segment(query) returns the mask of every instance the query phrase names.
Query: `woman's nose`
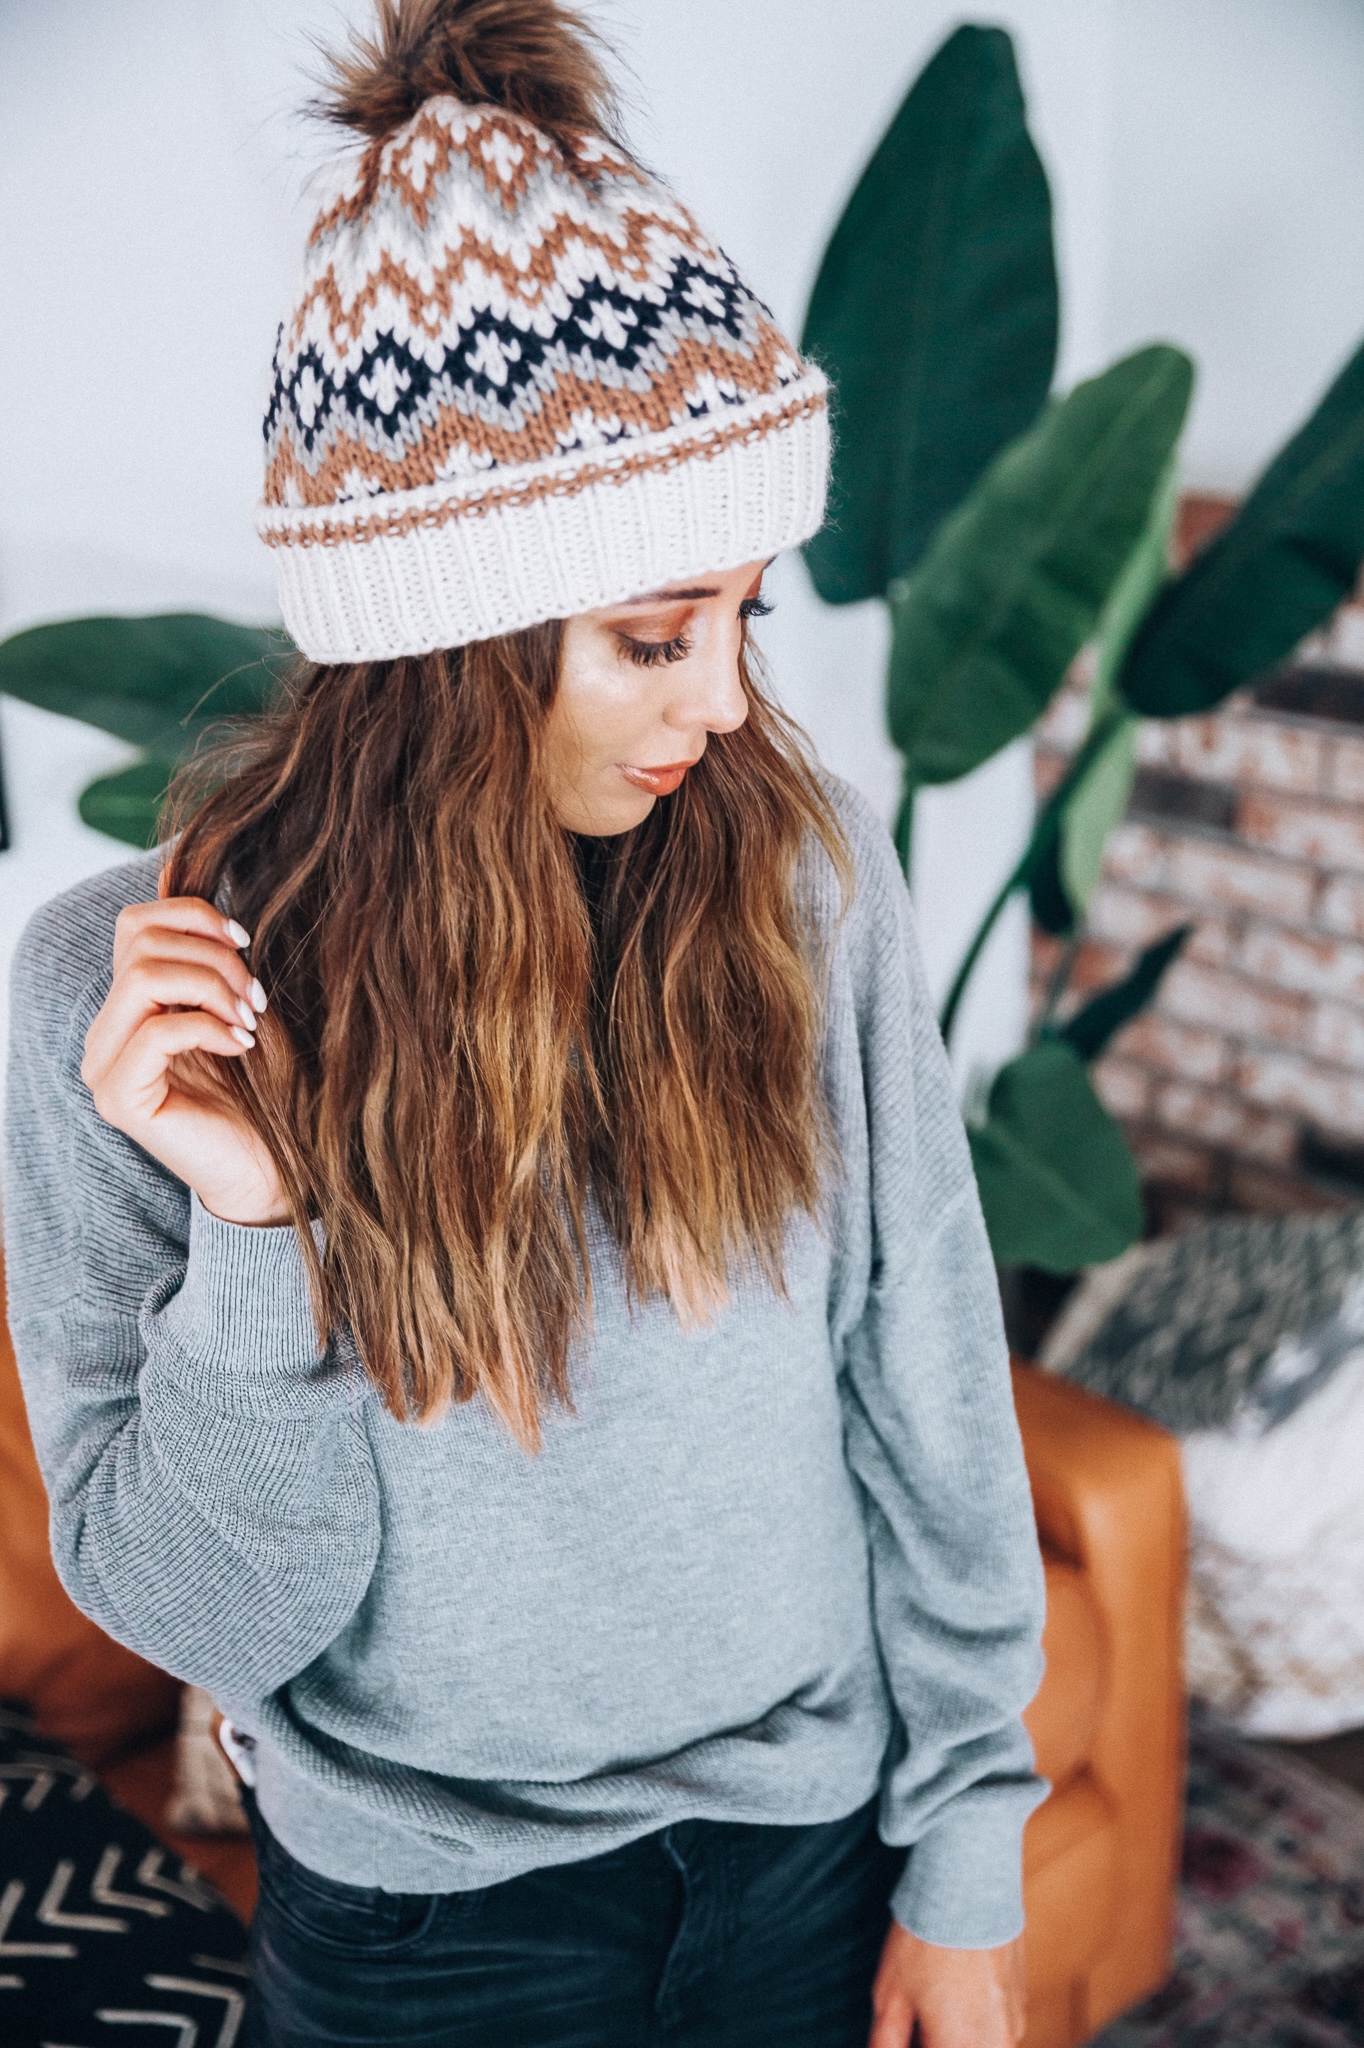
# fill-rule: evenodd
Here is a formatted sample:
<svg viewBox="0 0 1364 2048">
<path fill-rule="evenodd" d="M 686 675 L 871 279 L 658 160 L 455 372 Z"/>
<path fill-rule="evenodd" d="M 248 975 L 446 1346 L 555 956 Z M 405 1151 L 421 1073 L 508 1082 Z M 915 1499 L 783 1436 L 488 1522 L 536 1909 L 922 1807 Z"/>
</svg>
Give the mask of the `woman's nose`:
<svg viewBox="0 0 1364 2048">
<path fill-rule="evenodd" d="M 735 730 L 744 723 L 748 709 L 747 697 L 740 677 L 737 647 L 717 644 L 712 654 L 708 649 L 699 661 L 686 665 L 696 671 L 687 678 L 688 688 L 679 694 L 678 712 L 672 722 L 677 725 L 699 725 L 709 732 L 723 733 Z"/>
</svg>

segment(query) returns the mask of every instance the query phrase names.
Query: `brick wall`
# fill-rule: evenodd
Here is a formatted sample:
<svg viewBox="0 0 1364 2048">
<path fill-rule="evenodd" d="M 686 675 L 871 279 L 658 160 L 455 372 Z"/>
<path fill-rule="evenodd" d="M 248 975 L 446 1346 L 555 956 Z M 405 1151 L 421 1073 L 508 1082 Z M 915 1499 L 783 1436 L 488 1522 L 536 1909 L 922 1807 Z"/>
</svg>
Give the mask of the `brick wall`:
<svg viewBox="0 0 1364 2048">
<path fill-rule="evenodd" d="M 1126 1029 L 1094 1071 L 1100 1094 L 1127 1128 L 1141 1163 L 1157 1228 L 1218 1208 L 1275 1211 L 1364 1200 L 1364 604 L 1351 604 L 1289 667 L 1205 717 L 1142 726 L 1138 783 L 1129 815 L 1113 836 L 1072 977 L 1078 997 L 1121 976 L 1141 948 L 1182 922 L 1196 927 L 1151 1008 Z M 1084 728 L 1086 677 L 1081 662 L 1037 734 L 1036 771 L 1040 795 L 1053 785 Z M 1232 509 L 1225 500 L 1185 500 L 1181 521 L 1181 553 L 1200 543 Z M 1040 934 L 1033 940 L 1034 1002 L 1039 1005 L 1063 948 Z"/>
</svg>

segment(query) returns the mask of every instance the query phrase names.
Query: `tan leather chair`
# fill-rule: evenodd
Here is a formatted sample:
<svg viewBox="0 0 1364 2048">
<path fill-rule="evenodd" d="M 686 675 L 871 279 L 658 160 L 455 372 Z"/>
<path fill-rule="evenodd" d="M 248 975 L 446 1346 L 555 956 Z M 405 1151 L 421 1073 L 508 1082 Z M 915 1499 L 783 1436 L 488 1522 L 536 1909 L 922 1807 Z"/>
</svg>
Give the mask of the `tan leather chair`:
<svg viewBox="0 0 1364 2048">
<path fill-rule="evenodd" d="M 1178 1459 L 1172 1440 L 1124 1411 L 1025 1366 L 1015 1374 L 1016 1395 L 1046 1561 L 1048 1587 L 1047 1674 L 1027 1718 L 1043 1769 L 1055 1787 L 1029 1823 L 1024 1852 L 1030 2018 L 1026 2048 L 1071 2048 L 1163 1980 L 1167 1967 L 1182 1785 L 1182 1710 L 1179 1640 L 1183 1531 Z M 183 1838 L 167 1832 L 161 1818 L 171 1786 L 177 1683 L 110 1640 L 72 1606 L 55 1574 L 48 1548 L 46 1503 L 31 1445 L 7 1330 L 0 1323 L 0 1694 L 28 1700 L 41 1727 L 98 1770 L 109 1791 L 212 1880 L 245 1918 L 254 1908 L 255 1874 L 248 1840 Z"/>
<path fill-rule="evenodd" d="M 1024 1847 L 1029 2013 L 1026 2048 L 1074 2048 L 1162 1982 L 1168 1973 L 1183 1805 L 1185 1705 L 1182 1687 L 1183 1497 L 1177 1444 L 1166 1433 L 1131 1413 L 1032 1367 L 1015 1367 L 1015 1393 L 1047 1575 L 1046 1676 L 1027 1717 L 1040 1765 L 1054 1789 L 1028 1823 Z"/>
<path fill-rule="evenodd" d="M 42 1732 L 68 1746 L 77 1757 L 97 1771 L 111 1794 L 132 1810 L 172 1848 L 207 1876 L 246 1919 L 255 1906 L 255 1870 L 246 1838 L 192 1839 L 167 1832 L 162 1817 L 172 1787 L 174 1739 L 181 1684 L 118 1644 L 76 1609 L 59 1581 L 50 1555 L 47 1499 L 33 1450 L 8 1327 L 0 1316 L 0 1697 L 26 1702 Z"/>
</svg>

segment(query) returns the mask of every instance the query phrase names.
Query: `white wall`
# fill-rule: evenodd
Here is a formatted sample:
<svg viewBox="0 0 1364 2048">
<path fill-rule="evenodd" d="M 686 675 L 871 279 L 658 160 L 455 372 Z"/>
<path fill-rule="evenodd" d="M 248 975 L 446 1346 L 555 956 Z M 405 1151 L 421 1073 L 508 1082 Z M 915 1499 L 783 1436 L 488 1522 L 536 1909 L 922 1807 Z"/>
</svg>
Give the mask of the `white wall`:
<svg viewBox="0 0 1364 2048">
<path fill-rule="evenodd" d="M 11 317 L 0 323 L 0 631 L 71 611 L 200 607 L 256 618 L 272 612 L 270 565 L 251 530 L 266 365 L 311 212 L 307 175 L 333 146 L 296 117 L 312 33 L 334 34 L 353 0 L 9 0 L 0 15 L 0 276 Z M 1015 32 L 1038 137 L 1056 192 L 1065 310 L 1063 383 L 1155 333 L 1192 345 L 1202 372 L 1188 449 L 1191 481 L 1234 488 L 1244 483 L 1364 329 L 1364 14 L 1353 0 L 1018 0 L 980 13 Z M 792 329 L 841 201 L 916 69 L 961 13 L 934 0 L 602 0 L 593 9 L 632 66 L 630 129 L 642 154 L 670 175 Z M 879 607 L 821 608 L 794 560 L 775 574 L 779 608 L 766 635 L 780 690 L 830 762 L 892 813 L 896 766 L 879 718 L 884 626 Z M 89 776 L 128 757 L 114 742 L 7 702 L 0 714 L 16 846 L 0 857 L 0 965 L 32 904 L 121 849 L 74 823 L 74 795 Z M 959 787 L 921 799 L 915 883 L 932 979 L 943 986 L 974 917 L 1027 829 L 1027 749 L 1019 747 Z M 1025 930 L 1021 914 L 1001 932 L 964 1021 L 962 1063 L 1005 1055 L 1021 1029 Z"/>
<path fill-rule="evenodd" d="M 1114 354 L 1164 334 L 1190 349 L 1201 369 L 1184 448 L 1188 477 L 1196 487 L 1237 492 L 1310 407 L 1364 334 L 1364 9 L 1357 0 L 1127 0 L 1113 9 L 1113 154 L 1120 171 L 1112 188 L 1104 346 Z"/>
</svg>

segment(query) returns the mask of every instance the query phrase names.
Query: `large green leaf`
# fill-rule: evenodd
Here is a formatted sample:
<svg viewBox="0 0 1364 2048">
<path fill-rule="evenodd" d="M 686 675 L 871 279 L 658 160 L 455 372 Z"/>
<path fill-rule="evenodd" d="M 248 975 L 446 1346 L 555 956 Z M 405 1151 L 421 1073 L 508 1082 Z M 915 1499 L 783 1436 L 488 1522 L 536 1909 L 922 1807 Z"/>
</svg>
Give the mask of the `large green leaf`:
<svg viewBox="0 0 1364 2048">
<path fill-rule="evenodd" d="M 1136 1165 L 1120 1129 L 1096 1097 L 1082 1059 L 1065 1043 L 1050 1039 L 1025 1052 L 1001 1069 L 990 1091 L 987 1120 L 968 1134 L 993 1254 L 998 1265 L 1030 1264 L 1064 1274 L 1119 1256 L 1141 1233 L 1142 1207 Z"/>
<path fill-rule="evenodd" d="M 157 844 L 159 820 L 175 764 L 159 757 L 151 757 L 120 772 L 96 779 L 83 790 L 78 802 L 78 813 L 86 825 L 143 850 Z"/>
<path fill-rule="evenodd" d="M 1099 1056 L 1118 1032 L 1140 1012 L 1154 994 L 1162 978 L 1192 932 L 1194 926 L 1185 923 L 1143 951 L 1127 977 L 1096 995 L 1055 1035 L 1086 1062 Z"/>
<path fill-rule="evenodd" d="M 1023 857 L 1015 873 L 1016 882 L 1026 883 L 1032 919 L 1043 931 L 1056 937 L 1071 937 L 1076 929 L 1075 911 L 1066 890 L 1061 871 L 1062 812 L 1059 808 L 1054 812 L 1044 812 L 1037 818 Z"/>
<path fill-rule="evenodd" d="M 1082 917 L 1100 877 L 1106 841 L 1127 810 L 1136 774 L 1138 720 L 1127 718 L 1117 721 L 1112 735 L 1084 780 L 1068 801 L 1061 818 L 1060 851 L 1060 874 L 1066 897 L 1077 920 Z"/>
<path fill-rule="evenodd" d="M 1035 418 L 1050 387 L 1056 349 L 1057 295 L 1047 180 L 1029 136 L 1010 38 L 1002 29 L 963 26 L 948 38 L 915 83 L 858 184 L 826 250 L 807 312 L 802 347 L 834 381 L 835 452 L 829 522 L 805 552 L 819 594 L 833 604 L 883 595 L 892 579 L 915 564 L 944 515 L 964 497 L 995 453 Z"/>
<path fill-rule="evenodd" d="M 241 626 L 196 613 L 143 617 L 97 617 L 69 620 L 30 629 L 0 643 L 0 692 L 86 722 L 170 761 L 185 753 L 208 725 L 222 717 L 258 715 L 270 703 L 290 642 L 278 629 Z"/>
<path fill-rule="evenodd" d="M 1093 631 L 1114 583 L 1139 539 L 1183 421 L 1192 382 L 1192 366 L 1180 350 L 1153 344 L 1078 387 L 997 458 L 963 506 L 946 522 L 918 569 L 891 588 L 893 635 L 888 686 L 888 722 L 912 785 L 952 781 L 972 770 L 1030 727 L 1049 701 L 1078 649 Z"/>
<path fill-rule="evenodd" d="M 1107 731 L 1082 777 L 1078 779 L 1055 815 L 1039 819 L 1027 851 L 1026 876 L 1032 915 L 1037 924 L 1051 935 L 1069 937 L 1076 931 L 1100 877 L 1106 840 L 1127 809 L 1137 767 L 1136 741 L 1139 720 L 1120 714 L 1106 718 Z"/>
<path fill-rule="evenodd" d="M 1362 347 L 1329 390 L 1314 414 L 1272 462 L 1231 524 L 1200 553 L 1184 576 L 1166 586 L 1135 638 L 1119 678 L 1122 693 L 1135 710 L 1167 718 L 1203 711 L 1281 660 L 1307 632 L 1324 620 L 1355 585 L 1364 555 L 1364 352 Z"/>
<path fill-rule="evenodd" d="M 1170 540 L 1177 500 L 1177 464 L 1172 457 L 1156 490 L 1147 525 L 1105 605 L 1097 633 L 1089 712 L 1089 734 L 1108 731 L 1082 776 L 1067 795 L 1051 831 L 1039 841 L 1029 880 L 1032 914 L 1043 929 L 1057 936 L 1071 936 L 1084 916 L 1101 872 L 1106 840 L 1127 809 L 1136 772 L 1138 719 L 1126 714 L 1114 681 L 1133 636 L 1168 575 Z"/>
<path fill-rule="evenodd" d="M 1146 524 L 1104 607 L 1096 637 L 1091 723 L 1122 702 L 1116 680 L 1139 628 L 1171 574 L 1170 557 L 1179 496 L 1179 466 L 1177 452 L 1173 450 L 1152 496 Z"/>
</svg>

